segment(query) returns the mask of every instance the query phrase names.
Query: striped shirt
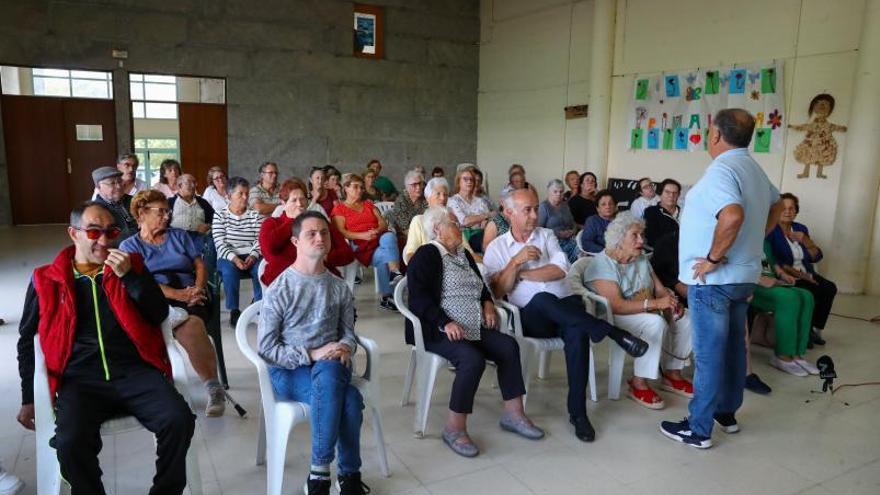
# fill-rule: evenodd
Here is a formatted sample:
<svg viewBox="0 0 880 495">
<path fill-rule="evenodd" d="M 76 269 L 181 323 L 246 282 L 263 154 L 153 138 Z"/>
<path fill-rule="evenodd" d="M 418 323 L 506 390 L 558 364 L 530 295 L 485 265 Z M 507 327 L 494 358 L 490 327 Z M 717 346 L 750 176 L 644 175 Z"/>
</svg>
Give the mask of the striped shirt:
<svg viewBox="0 0 880 495">
<path fill-rule="evenodd" d="M 248 208 L 242 215 L 235 215 L 227 208 L 222 209 L 214 215 L 212 230 L 218 258 L 233 261 L 237 255 L 249 255 L 259 259 L 261 255 L 258 237 L 263 218 L 256 210 Z"/>
</svg>

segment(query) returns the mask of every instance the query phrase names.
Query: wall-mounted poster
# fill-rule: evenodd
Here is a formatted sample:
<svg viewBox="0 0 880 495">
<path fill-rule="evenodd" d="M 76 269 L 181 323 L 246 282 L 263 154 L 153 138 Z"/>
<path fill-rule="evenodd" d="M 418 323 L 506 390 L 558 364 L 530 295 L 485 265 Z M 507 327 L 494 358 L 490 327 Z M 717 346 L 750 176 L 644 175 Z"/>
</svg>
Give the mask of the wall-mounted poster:
<svg viewBox="0 0 880 495">
<path fill-rule="evenodd" d="M 384 41 L 383 37 L 384 21 L 384 8 L 370 5 L 354 4 L 354 10 L 353 53 L 356 57 L 371 58 L 383 58 L 384 54 Z"/>
<path fill-rule="evenodd" d="M 627 148 L 633 150 L 686 151 L 702 151 L 706 149 L 706 139 L 712 117 L 718 110 L 726 108 L 744 108 L 756 117 L 756 127 L 750 150 L 756 153 L 783 153 L 785 130 L 782 62 L 774 62 L 688 70 L 655 74 L 639 74 L 635 76 L 629 116 Z"/>
</svg>

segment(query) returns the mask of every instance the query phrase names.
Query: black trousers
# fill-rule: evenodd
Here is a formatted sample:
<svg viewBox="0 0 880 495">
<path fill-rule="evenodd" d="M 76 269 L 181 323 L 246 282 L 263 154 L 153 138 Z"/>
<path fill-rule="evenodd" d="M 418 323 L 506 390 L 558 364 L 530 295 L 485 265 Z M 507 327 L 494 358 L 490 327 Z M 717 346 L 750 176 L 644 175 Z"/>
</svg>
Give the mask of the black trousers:
<svg viewBox="0 0 880 495">
<path fill-rule="evenodd" d="M 572 295 L 561 299 L 550 293 L 542 292 L 535 295 L 526 306 L 520 309 L 524 335 L 537 338 L 561 337 L 564 342 L 564 349 L 569 387 L 567 405 L 569 415 L 573 417 L 586 417 L 586 390 L 589 380 L 589 362 L 590 340 L 597 343 L 607 336 L 613 327 L 605 321 L 596 318 L 587 312 L 580 296 Z"/>
<path fill-rule="evenodd" d="M 497 376 L 502 396 L 505 401 L 522 396 L 526 392 L 523 380 L 518 345 L 514 338 L 499 331 L 482 328 L 480 341 L 462 340 L 458 341 L 442 340 L 425 342 L 426 350 L 438 354 L 450 361 L 456 369 L 449 405 L 450 410 L 457 413 L 468 414 L 472 413 L 474 398 L 488 358 L 497 365 Z"/>
<path fill-rule="evenodd" d="M 125 376 L 107 381 L 97 377 L 67 379 L 62 385 L 56 403 L 56 422 L 55 443 L 62 476 L 71 485 L 71 494 L 105 494 L 98 459 L 102 446 L 100 427 L 104 421 L 120 415 L 133 415 L 146 429 L 155 434 L 157 441 L 156 473 L 150 495 L 181 494 L 186 487 L 186 456 L 194 430 L 195 418 L 186 402 L 169 381 L 156 369 L 144 367 Z"/>
<path fill-rule="evenodd" d="M 834 299 L 837 293 L 837 286 L 832 282 L 824 278 L 817 274 L 813 274 L 816 284 L 801 280 L 796 281 L 796 287 L 802 288 L 812 293 L 814 298 L 815 303 L 812 320 L 812 326 L 819 329 L 824 329 L 831 311 Z"/>
</svg>

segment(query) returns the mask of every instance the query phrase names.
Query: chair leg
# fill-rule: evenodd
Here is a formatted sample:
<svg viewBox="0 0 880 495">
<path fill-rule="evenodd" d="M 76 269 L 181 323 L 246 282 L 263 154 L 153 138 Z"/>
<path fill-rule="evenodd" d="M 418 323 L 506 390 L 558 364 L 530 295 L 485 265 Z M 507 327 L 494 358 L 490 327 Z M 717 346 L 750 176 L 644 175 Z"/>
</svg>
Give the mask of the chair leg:
<svg viewBox="0 0 880 495">
<path fill-rule="evenodd" d="M 37 438 L 36 458 L 37 464 L 37 475 L 37 495 L 56 495 L 60 494 L 62 481 L 56 450 L 48 445 L 49 440 L 38 433 Z"/>
<path fill-rule="evenodd" d="M 416 413 L 414 427 L 414 433 L 417 438 L 423 438 L 425 433 L 431 399 L 438 369 L 443 365 L 437 360 L 428 358 L 418 359 L 419 374 L 419 397 L 416 409 Z"/>
<path fill-rule="evenodd" d="M 290 428 L 279 428 L 275 427 L 268 428 L 266 437 L 267 437 L 266 467 L 267 475 L 267 495 L 281 495 L 282 489 L 287 445 L 290 432 Z"/>
<path fill-rule="evenodd" d="M 549 372 L 550 363 L 552 354 L 552 352 L 547 350 L 542 350 L 539 355 L 538 376 L 539 379 L 546 379 Z"/>
<path fill-rule="evenodd" d="M 588 379 L 590 391 L 590 397 L 593 402 L 597 402 L 596 371 L 595 360 L 592 343 L 589 351 L 589 372 Z"/>
<path fill-rule="evenodd" d="M 262 410 L 262 405 L 259 415 L 259 428 L 257 442 L 256 465 L 260 466 L 266 464 L 266 424 L 265 417 Z"/>
<path fill-rule="evenodd" d="M 609 342 L 609 376 L 608 397 L 612 400 L 618 400 L 620 396 L 620 391 L 623 375 L 623 371 L 625 356 L 623 349 L 615 344 Z"/>
<path fill-rule="evenodd" d="M 386 447 L 384 440 L 384 430 L 379 406 L 375 404 L 371 404 L 371 407 L 373 419 L 373 427 L 375 435 L 375 441 L 377 445 L 377 452 L 379 459 L 380 471 L 385 478 L 390 477 L 390 471 L 387 458 Z"/>
<path fill-rule="evenodd" d="M 523 397 L 523 407 L 526 407 L 530 385 L 532 361 L 537 351 L 529 344 L 524 342 L 520 347 L 521 359 L 521 366 L 526 393 Z"/>
<path fill-rule="evenodd" d="M 410 358 L 405 377 L 403 393 L 401 402 L 401 406 L 404 407 L 410 403 L 411 391 L 414 377 L 416 372 L 417 364 L 417 353 L 414 347 L 411 350 Z"/>
<path fill-rule="evenodd" d="M 373 272 L 374 278 L 374 289 L 376 294 L 380 294 L 380 290 L 378 278 L 378 269 L 374 268 Z"/>
</svg>

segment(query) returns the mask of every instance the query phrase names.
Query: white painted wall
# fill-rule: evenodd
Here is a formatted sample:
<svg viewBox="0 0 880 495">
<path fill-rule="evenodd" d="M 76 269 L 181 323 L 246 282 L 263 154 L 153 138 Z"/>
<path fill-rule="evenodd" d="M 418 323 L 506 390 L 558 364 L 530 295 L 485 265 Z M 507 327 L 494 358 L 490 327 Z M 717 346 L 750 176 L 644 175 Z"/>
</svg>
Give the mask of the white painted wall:
<svg viewBox="0 0 880 495">
<path fill-rule="evenodd" d="M 718 0 L 618 0 L 607 176 L 635 178 L 646 175 L 659 179 L 670 176 L 688 185 L 698 180 L 710 160 L 707 154 L 648 151 L 633 152 L 626 149 L 628 108 L 635 74 L 779 59 L 784 61 L 785 113 L 793 124 L 807 122 L 807 106 L 814 95 L 827 91 L 837 99 L 831 122 L 847 125 L 864 0 L 740 0 L 733 2 Z M 586 120 L 564 122 L 562 109 L 566 104 L 583 103 L 588 98 L 589 50 L 593 1 L 483 0 L 478 127 L 478 164 L 489 172 L 494 184 L 504 183 L 507 166 L 515 160 L 525 164 L 531 181 L 539 184 L 562 174 L 565 168 L 596 169 L 604 164 L 583 164 Z M 774 184 L 801 197 L 801 218 L 820 245 L 829 246 L 838 191 L 840 167 L 846 166 L 842 150 L 847 135 L 836 133 L 840 151 L 836 164 L 826 169 L 830 179 L 795 179 L 802 167 L 793 158 L 793 150 L 803 137 L 803 132 L 788 132 L 785 153 L 756 156 Z"/>
</svg>

